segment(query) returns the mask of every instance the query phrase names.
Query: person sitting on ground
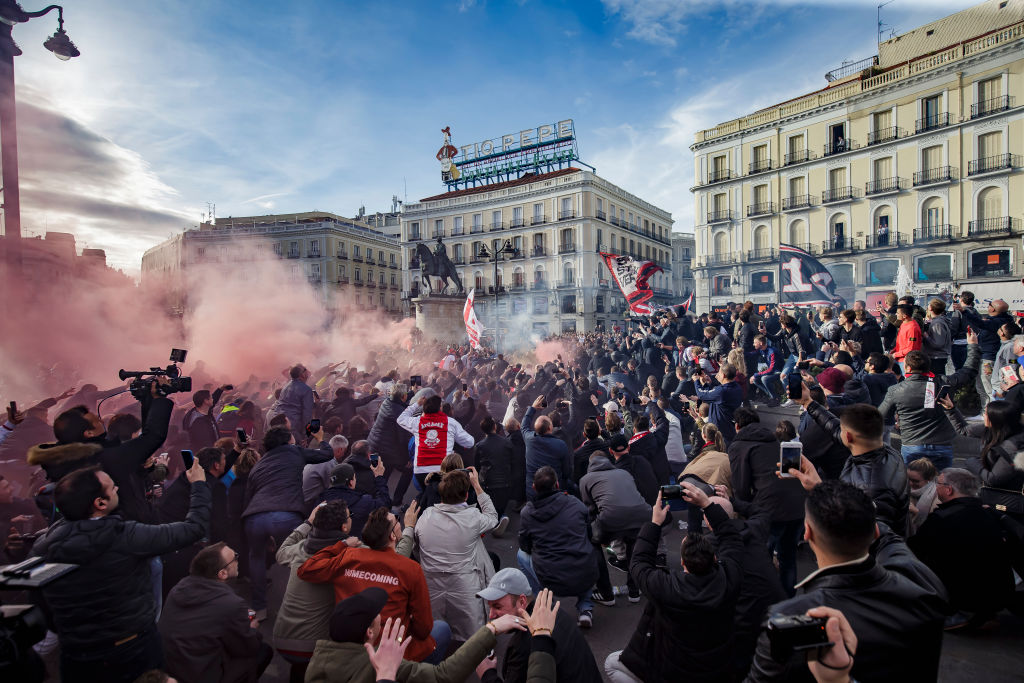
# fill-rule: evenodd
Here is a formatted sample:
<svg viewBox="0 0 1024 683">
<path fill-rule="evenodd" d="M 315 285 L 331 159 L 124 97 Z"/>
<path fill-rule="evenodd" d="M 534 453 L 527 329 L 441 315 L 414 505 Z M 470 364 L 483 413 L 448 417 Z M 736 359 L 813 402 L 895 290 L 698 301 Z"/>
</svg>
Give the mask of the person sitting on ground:
<svg viewBox="0 0 1024 683">
<path fill-rule="evenodd" d="M 591 628 L 593 619 L 592 587 L 597 578 L 595 549 L 589 540 L 587 508 L 580 500 L 560 490 L 554 470 L 549 467 L 543 467 L 535 473 L 533 487 L 538 496 L 521 510 L 517 560 L 520 568 L 529 580 L 534 593 L 539 594 L 542 586 L 552 589 L 559 595 L 577 596 L 578 621 L 581 628 Z"/>
<path fill-rule="evenodd" d="M 971 472 L 961 468 L 947 468 L 939 473 L 935 484 L 939 505 L 928 517 L 908 543 L 915 555 L 938 575 L 948 591 L 950 604 L 957 613 L 946 619 L 946 629 L 981 625 L 1007 605 L 1015 587 L 1010 556 L 999 517 L 994 511 L 984 506 L 978 496 L 979 481 Z"/>
<path fill-rule="evenodd" d="M 699 507 L 714 527 L 718 542 L 718 555 L 708 537 L 700 533 L 690 533 L 681 541 L 681 569 L 663 570 L 655 566 L 656 550 L 669 511 L 660 494 L 649 520 L 640 531 L 630 567 L 630 575 L 648 597 L 647 605 L 626 648 L 610 654 L 605 662 L 605 672 L 612 681 L 676 680 L 682 671 L 695 680 L 727 680 L 732 670 L 733 620 L 743 572 L 740 562 L 744 553 L 739 524 L 699 489 L 689 482 L 682 482 L 682 498 L 689 504 Z"/>
<path fill-rule="evenodd" d="M 489 495 L 481 487 L 475 467 L 467 471 L 457 470 L 444 473 L 439 485 L 441 502 L 423 511 L 414 529 L 421 565 L 430 593 L 432 613 L 449 624 L 455 640 L 466 641 L 484 623 L 484 605 L 474 597 L 495 572 L 481 536 L 497 526 L 498 516 Z M 475 491 L 479 507 L 467 504 L 470 488 Z"/>
<path fill-rule="evenodd" d="M 551 635 L 554 646 L 556 676 L 548 680 L 557 681 L 571 681 L 581 683 L 602 683 L 602 677 L 589 644 L 574 619 L 563 610 L 558 609 Z M 488 618 L 493 623 L 508 616 L 518 615 L 523 618 L 523 612 L 531 612 L 546 602 L 550 604 L 550 592 L 545 590 L 533 602 L 531 585 L 521 570 L 506 567 L 495 574 L 486 588 L 477 595 L 488 604 Z M 489 668 L 478 672 L 482 683 L 526 683 L 535 679 L 528 677 L 528 664 L 531 657 L 531 641 L 529 633 L 513 631 L 499 667 L 493 659 L 488 660 Z"/>
<path fill-rule="evenodd" d="M 418 563 L 395 552 L 396 546 L 403 535 L 400 522 L 384 507 L 372 512 L 363 529 L 362 540 L 366 547 L 351 548 L 343 541 L 322 549 L 306 561 L 297 571 L 298 578 L 313 583 L 326 583 L 334 586 L 335 598 L 339 602 L 370 586 L 386 585 L 389 598 L 383 614 L 387 617 L 401 619 L 409 626 L 410 638 L 415 640 L 409 649 L 409 657 L 414 660 L 438 663 L 445 655 L 450 637 L 450 630 L 445 622 L 433 620 L 429 593 L 423 571 Z"/>
<path fill-rule="evenodd" d="M 371 512 L 381 507 L 390 508 L 392 503 L 384 475 L 385 465 L 380 461 L 373 470 L 376 482 L 376 490 L 372 496 L 356 490 L 356 474 L 351 464 L 344 462 L 333 468 L 330 480 L 330 487 L 321 494 L 320 502 L 342 501 L 346 504 L 351 520 L 352 527 L 350 531 L 351 535 L 358 537 L 362 534 L 363 527 Z"/>
<path fill-rule="evenodd" d="M 158 624 L 167 661 L 167 673 L 182 680 L 203 683 L 216 683 L 224 681 L 257 681 L 273 658 L 273 650 L 263 639 L 254 622 L 249 619 L 246 602 L 226 582 L 238 576 L 238 553 L 221 541 L 205 548 L 193 558 L 189 574 L 171 590 L 164 604 Z"/>
<path fill-rule="evenodd" d="M 274 645 L 280 655 L 291 664 L 290 682 L 298 683 L 304 680 L 306 669 L 317 641 L 327 639 L 330 618 L 335 604 L 333 588 L 330 584 L 315 584 L 298 579 L 297 571 L 307 559 L 324 548 L 344 540 L 356 547 L 360 541 L 350 535 L 352 523 L 347 507 L 343 501 L 335 500 L 315 507 L 308 520 L 296 528 L 282 544 L 276 556 L 278 563 L 289 567 L 289 576 L 281 606 L 274 623 Z"/>
<path fill-rule="evenodd" d="M 944 614 L 948 608 L 945 589 L 937 576 L 913 555 L 901 538 L 876 521 L 874 503 L 864 490 L 840 480 L 821 481 L 809 460 L 802 456 L 799 470 L 791 470 L 808 492 L 804 536 L 816 557 L 818 569 L 799 584 L 797 596 L 770 607 L 768 618 L 805 614 L 822 606 L 841 611 L 857 635 L 856 658 L 848 678 L 836 680 L 886 681 L 934 680 L 938 678 Z M 746 680 L 751 682 L 808 680 L 805 653 L 790 654 L 773 651 L 766 629 L 761 630 L 754 660 Z M 916 657 L 905 656 L 912 651 Z"/>
<path fill-rule="evenodd" d="M 716 425 L 709 423 L 704 425 L 701 431 L 704 443 L 696 456 L 692 457 L 678 478 L 680 480 L 687 475 L 691 474 L 714 486 L 720 485 L 725 486 L 730 497 L 732 493 L 731 467 L 724 438 Z"/>
</svg>

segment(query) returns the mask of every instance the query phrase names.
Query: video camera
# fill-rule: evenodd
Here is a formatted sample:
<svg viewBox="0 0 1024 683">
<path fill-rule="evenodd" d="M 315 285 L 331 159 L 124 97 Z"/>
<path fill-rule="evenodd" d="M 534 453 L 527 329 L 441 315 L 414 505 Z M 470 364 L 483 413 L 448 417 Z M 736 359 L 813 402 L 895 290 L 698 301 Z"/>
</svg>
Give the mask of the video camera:
<svg viewBox="0 0 1024 683">
<path fill-rule="evenodd" d="M 151 387 L 155 382 L 155 377 L 163 376 L 170 379 L 167 385 L 157 384 L 158 394 L 165 397 L 173 393 L 188 392 L 192 390 L 191 377 L 182 377 L 177 363 L 185 361 L 187 350 L 181 349 L 172 349 L 170 359 L 172 363 L 164 368 L 152 367 L 147 371 L 128 371 L 121 369 L 118 374 L 120 380 L 135 378 L 130 384 L 129 391 L 137 400 L 142 400 L 151 395 Z"/>
</svg>

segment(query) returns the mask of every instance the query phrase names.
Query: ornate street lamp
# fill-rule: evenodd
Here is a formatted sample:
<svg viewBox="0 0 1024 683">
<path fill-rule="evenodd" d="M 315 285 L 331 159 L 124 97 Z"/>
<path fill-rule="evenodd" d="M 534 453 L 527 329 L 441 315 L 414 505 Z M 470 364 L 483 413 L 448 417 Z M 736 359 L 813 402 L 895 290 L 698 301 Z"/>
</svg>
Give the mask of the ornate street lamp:
<svg viewBox="0 0 1024 683">
<path fill-rule="evenodd" d="M 58 13 L 58 27 L 55 33 L 44 41 L 43 46 L 63 61 L 80 56 L 80 52 L 68 36 L 63 27 L 63 8 L 58 5 L 50 5 L 41 10 L 32 12 L 24 11 L 16 0 L 0 0 L 0 162 L 2 169 L 3 205 L 6 249 L 8 257 L 16 268 L 20 263 L 20 240 L 21 236 L 15 89 L 13 57 L 23 54 L 13 39 L 12 30 L 14 24 L 26 22 L 33 18 L 41 17 L 56 9 Z"/>
<path fill-rule="evenodd" d="M 494 265 L 494 277 L 493 281 L 495 334 L 495 348 L 500 350 L 499 346 L 501 337 L 500 332 L 500 324 L 498 312 L 498 300 L 499 288 L 497 284 L 498 276 L 498 263 L 503 262 L 505 255 L 516 256 L 519 254 L 519 249 L 513 247 L 510 240 L 506 240 L 501 248 L 495 251 L 492 256 L 485 244 L 481 244 L 480 250 L 478 256 L 485 260 L 491 260 Z"/>
</svg>

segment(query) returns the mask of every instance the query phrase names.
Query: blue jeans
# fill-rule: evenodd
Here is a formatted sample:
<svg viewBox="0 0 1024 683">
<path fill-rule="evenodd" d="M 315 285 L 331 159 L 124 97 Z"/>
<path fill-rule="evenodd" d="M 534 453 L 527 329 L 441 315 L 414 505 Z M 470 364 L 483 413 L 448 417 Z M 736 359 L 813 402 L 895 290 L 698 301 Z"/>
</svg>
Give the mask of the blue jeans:
<svg viewBox="0 0 1024 683">
<path fill-rule="evenodd" d="M 778 398 L 777 391 L 777 384 L 779 381 L 779 374 L 773 373 L 768 373 L 763 375 L 754 376 L 754 385 L 760 388 L 771 398 Z"/>
<path fill-rule="evenodd" d="M 162 591 L 163 563 L 160 556 L 153 556 L 150 561 L 150 567 L 152 586 L 156 608 L 156 620 L 159 621 L 162 609 Z"/>
<path fill-rule="evenodd" d="M 790 354 L 786 360 L 781 370 L 781 377 L 788 377 L 796 368 L 798 357 L 796 354 Z"/>
<path fill-rule="evenodd" d="M 532 589 L 534 596 L 538 595 L 542 587 L 532 567 L 532 558 L 530 554 L 526 553 L 522 550 L 517 550 L 517 562 L 521 571 L 524 573 Z M 592 589 L 587 589 L 583 594 L 577 597 L 577 610 L 581 613 L 588 610 L 592 610 L 594 605 L 591 599 L 592 593 Z"/>
<path fill-rule="evenodd" d="M 275 511 L 252 514 L 245 518 L 244 526 L 249 548 L 249 563 L 252 597 L 252 609 L 259 611 L 267 608 L 266 597 L 266 553 L 269 539 L 273 538 L 276 546 L 279 546 L 292 531 L 303 522 L 303 516 L 293 512 Z"/>
<path fill-rule="evenodd" d="M 445 622 L 441 620 L 434 620 L 431 632 L 431 636 L 435 641 L 436 645 L 435 649 L 428 657 L 423 660 L 424 663 L 438 665 L 445 659 L 450 643 L 452 635 L 450 626 Z"/>
<path fill-rule="evenodd" d="M 953 462 L 953 449 L 952 445 L 935 445 L 924 444 L 920 445 L 905 445 L 901 446 L 901 453 L 905 461 L 908 466 L 912 461 L 923 457 L 929 459 L 940 472 L 944 469 L 952 466 Z"/>
</svg>

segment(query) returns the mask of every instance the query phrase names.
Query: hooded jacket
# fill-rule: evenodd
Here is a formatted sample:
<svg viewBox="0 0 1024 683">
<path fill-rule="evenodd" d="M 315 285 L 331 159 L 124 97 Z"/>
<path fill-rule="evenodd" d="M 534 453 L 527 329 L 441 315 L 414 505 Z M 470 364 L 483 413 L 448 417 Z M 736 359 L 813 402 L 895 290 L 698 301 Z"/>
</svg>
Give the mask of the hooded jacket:
<svg viewBox="0 0 1024 683">
<path fill-rule="evenodd" d="M 874 316 L 869 314 L 860 326 L 861 356 L 866 358 L 872 353 L 883 353 L 883 346 L 882 331 L 877 321 Z"/>
<path fill-rule="evenodd" d="M 160 525 L 149 525 L 123 519 L 115 514 L 96 519 L 70 521 L 63 519 L 55 523 L 34 545 L 32 553 L 48 562 L 78 564 L 78 569 L 42 588 L 42 594 L 51 614 L 54 628 L 64 649 L 77 651 L 101 647 L 112 647 L 116 642 L 143 632 L 152 627 L 157 617 L 149 565 L 152 557 L 174 552 L 198 541 L 207 533 L 211 503 L 210 490 L 204 481 L 192 483 L 190 508 L 186 521 Z"/>
<path fill-rule="evenodd" d="M 524 484 L 526 488 L 526 497 L 530 500 L 535 499 L 535 492 L 532 487 L 533 477 L 537 470 L 544 466 L 550 466 L 555 470 L 559 483 L 568 487 L 572 474 L 572 460 L 567 443 L 550 433 L 543 435 L 537 434 L 534 429 L 534 423 L 536 410 L 532 405 L 527 409 L 522 422 L 522 431 L 526 446 L 526 467 Z"/>
<path fill-rule="evenodd" d="M 519 536 L 519 548 L 532 556 L 532 566 L 542 586 L 550 589 L 557 595 L 576 596 L 581 595 L 592 586 L 597 579 L 597 566 L 594 560 L 594 548 L 588 537 L 588 512 L 586 506 L 578 499 L 562 491 L 556 491 L 537 498 L 525 506 L 521 513 Z"/>
<path fill-rule="evenodd" d="M 629 574 L 648 598 L 645 609 L 628 644 L 620 657 L 623 664 L 643 681 L 676 681 L 684 671 L 686 682 L 729 681 L 732 673 L 731 652 L 733 643 L 734 613 L 741 586 L 743 545 L 738 521 L 730 520 L 721 506 L 712 503 L 704 511 L 714 528 L 718 542 L 718 559 L 710 573 L 700 576 L 675 568 L 667 570 L 654 566 L 661 529 L 650 521 L 643 526 L 635 543 Z"/>
<path fill-rule="evenodd" d="M 407 446 L 411 434 L 400 427 L 397 423 L 398 418 L 406 408 L 407 404 L 389 397 L 382 402 L 367 439 L 373 452 L 379 454 L 385 465 L 394 468 L 403 469 L 409 466 L 408 450 Z"/>
<path fill-rule="evenodd" d="M 607 457 L 596 457 L 590 461 L 587 474 L 580 481 L 580 490 L 582 501 L 590 509 L 591 518 L 597 521 L 602 532 L 613 534 L 617 532 L 634 531 L 638 529 L 650 518 L 651 507 L 641 496 L 631 475 L 624 470 L 617 469 Z"/>
<path fill-rule="evenodd" d="M 924 341 L 922 349 L 930 359 L 939 359 L 948 358 L 951 351 L 952 339 L 951 320 L 945 315 L 940 315 L 925 321 L 924 329 Z"/>
<path fill-rule="evenodd" d="M 340 483 L 325 490 L 320 497 L 320 502 L 329 502 L 335 500 L 341 500 L 346 503 L 352 523 L 350 535 L 360 537 L 363 528 L 370 514 L 379 507 L 391 508 L 392 503 L 387 483 L 386 476 L 375 477 L 376 488 L 372 496 L 354 488 L 349 488 L 347 484 Z"/>
<path fill-rule="evenodd" d="M 684 475 L 690 474 L 694 475 L 711 485 L 723 485 L 727 487 L 732 495 L 732 488 L 731 467 L 729 457 L 726 453 L 716 450 L 713 444 L 705 446 L 696 456 L 692 458 L 677 478 L 681 479 Z"/>
<path fill-rule="evenodd" d="M 806 495 L 800 483 L 795 478 L 784 479 L 777 476 L 781 445 L 775 436 L 774 431 L 761 423 L 753 423 L 741 428 L 728 448 L 734 501 L 743 501 L 746 505 L 737 504 L 737 508 L 748 507 L 764 511 L 771 522 L 780 522 L 800 520 L 804 518 L 804 503 Z"/>
<path fill-rule="evenodd" d="M 644 457 L 638 457 L 631 451 L 617 458 L 611 453 L 612 462 L 616 468 L 629 472 L 633 478 L 638 491 L 647 503 L 653 506 L 657 499 L 660 485 L 649 462 Z"/>
<path fill-rule="evenodd" d="M 262 638 L 259 631 L 250 627 L 246 600 L 238 595 L 224 582 L 190 575 L 181 580 L 169 593 L 163 607 L 159 623 L 168 673 L 178 679 L 192 683 L 209 683 L 254 681 Z"/>
<path fill-rule="evenodd" d="M 951 444 L 956 434 L 942 407 L 936 403 L 933 408 L 925 408 L 925 401 L 927 384 L 932 381 L 936 394 L 942 385 L 949 385 L 951 393 L 963 386 L 974 383 L 980 364 L 979 344 L 970 344 L 967 359 L 962 368 L 951 375 L 930 377 L 917 373 L 907 375 L 903 381 L 889 389 L 879 409 L 885 419 L 894 411 L 899 421 L 903 445 L 942 444 Z"/>
<path fill-rule="evenodd" d="M 652 427 L 647 433 L 639 438 L 635 433 L 630 445 L 630 454 L 635 457 L 645 459 L 650 465 L 656 481 L 659 485 L 670 482 L 671 474 L 665 448 L 669 437 L 670 425 L 662 410 L 652 402 L 648 404 L 648 408 Z"/>
<path fill-rule="evenodd" d="M 1024 490 L 1024 439 L 1024 433 L 1018 433 L 991 448 L 984 457 L 970 458 L 965 466 L 979 477 L 984 486 L 1014 491 Z M 987 429 L 983 423 L 976 422 L 968 424 L 958 409 L 946 413 L 958 434 L 979 439 L 984 442 Z"/>
<path fill-rule="evenodd" d="M 119 510 L 122 518 L 149 523 L 156 521 L 155 512 L 146 497 L 146 482 L 141 465 L 166 441 L 169 423 L 174 404 L 166 396 L 151 399 L 140 436 L 125 442 L 107 445 L 93 442 L 42 444 L 28 450 L 27 463 L 42 467 L 50 481 L 56 482 L 72 471 L 97 464 L 112 478 L 119 490 Z"/>
</svg>

